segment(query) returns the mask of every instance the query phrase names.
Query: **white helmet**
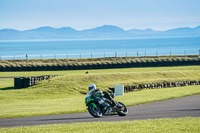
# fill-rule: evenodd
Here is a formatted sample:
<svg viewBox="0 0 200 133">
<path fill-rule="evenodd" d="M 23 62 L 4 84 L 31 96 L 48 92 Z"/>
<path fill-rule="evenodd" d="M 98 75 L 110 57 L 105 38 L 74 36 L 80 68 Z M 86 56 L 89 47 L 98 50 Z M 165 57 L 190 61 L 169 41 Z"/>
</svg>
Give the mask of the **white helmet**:
<svg viewBox="0 0 200 133">
<path fill-rule="evenodd" d="M 90 84 L 89 87 L 89 91 L 91 92 L 96 89 L 96 85 L 94 84 Z"/>
</svg>

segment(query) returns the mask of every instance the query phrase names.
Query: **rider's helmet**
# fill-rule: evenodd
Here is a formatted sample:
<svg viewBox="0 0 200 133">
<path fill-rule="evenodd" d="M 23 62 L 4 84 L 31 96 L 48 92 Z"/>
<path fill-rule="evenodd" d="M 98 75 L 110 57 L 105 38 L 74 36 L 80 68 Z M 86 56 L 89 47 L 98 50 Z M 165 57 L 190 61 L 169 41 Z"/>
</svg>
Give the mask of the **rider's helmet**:
<svg viewBox="0 0 200 133">
<path fill-rule="evenodd" d="M 96 85 L 94 84 L 90 84 L 89 87 L 88 87 L 90 92 L 91 92 L 96 89 Z"/>
</svg>

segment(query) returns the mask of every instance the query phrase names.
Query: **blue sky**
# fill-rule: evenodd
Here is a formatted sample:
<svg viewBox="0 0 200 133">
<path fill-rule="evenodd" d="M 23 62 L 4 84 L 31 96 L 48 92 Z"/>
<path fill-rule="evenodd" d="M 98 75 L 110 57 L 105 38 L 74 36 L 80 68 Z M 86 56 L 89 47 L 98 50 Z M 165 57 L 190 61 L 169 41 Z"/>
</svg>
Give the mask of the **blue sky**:
<svg viewBox="0 0 200 133">
<path fill-rule="evenodd" d="M 126 30 L 131 29 L 142 29 L 151 28 L 155 30 L 165 30 L 180 27 L 195 27 L 200 25 L 200 0 L 0 0 L 0 29 L 10 28 L 20 30 L 24 30 L 36 28 L 44 26 L 49 26 L 57 28 L 64 27 L 71 27 L 78 30 L 93 28 L 104 25 L 113 25 L 118 26 Z"/>
</svg>

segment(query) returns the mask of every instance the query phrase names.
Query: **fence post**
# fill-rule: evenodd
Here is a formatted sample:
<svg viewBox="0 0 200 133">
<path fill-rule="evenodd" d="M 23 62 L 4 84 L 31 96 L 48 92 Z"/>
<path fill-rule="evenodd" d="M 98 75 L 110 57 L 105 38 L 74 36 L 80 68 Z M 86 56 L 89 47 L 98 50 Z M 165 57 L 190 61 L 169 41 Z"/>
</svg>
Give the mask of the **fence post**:
<svg viewBox="0 0 200 133">
<path fill-rule="evenodd" d="M 170 57 L 171 55 L 171 49 L 170 51 Z"/>
<path fill-rule="evenodd" d="M 126 53 L 126 58 L 127 56 L 127 51 Z"/>
<path fill-rule="evenodd" d="M 139 54 L 138 55 L 138 50 L 137 53 L 137 58 Z"/>
<path fill-rule="evenodd" d="M 91 54 L 91 59 L 92 57 L 92 52 Z"/>
<path fill-rule="evenodd" d="M 27 71 L 27 67 L 28 55 L 26 55 L 26 69 Z"/>
</svg>

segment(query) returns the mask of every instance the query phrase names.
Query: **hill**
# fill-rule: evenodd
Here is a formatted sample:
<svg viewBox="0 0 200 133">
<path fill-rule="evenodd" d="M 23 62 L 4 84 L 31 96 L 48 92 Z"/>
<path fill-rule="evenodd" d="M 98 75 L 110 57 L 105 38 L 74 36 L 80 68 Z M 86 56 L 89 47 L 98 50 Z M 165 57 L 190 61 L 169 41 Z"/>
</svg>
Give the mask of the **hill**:
<svg viewBox="0 0 200 133">
<path fill-rule="evenodd" d="M 200 26 L 193 28 L 186 27 L 182 28 L 178 28 L 165 31 L 157 31 L 150 29 L 146 29 L 142 30 L 138 29 L 131 29 L 126 31 L 123 29 L 119 27 L 111 25 L 103 25 L 105 26 L 96 27 L 96 28 L 79 31 L 70 27 L 56 28 L 51 27 L 47 26 L 48 27 L 42 27 L 34 29 L 22 31 L 20 31 L 13 29 L 4 29 L 0 30 L 0 40 L 17 40 L 38 39 L 77 39 L 92 38 L 90 39 L 97 38 L 124 38 L 145 37 L 164 37 L 191 36 L 200 36 Z"/>
</svg>

